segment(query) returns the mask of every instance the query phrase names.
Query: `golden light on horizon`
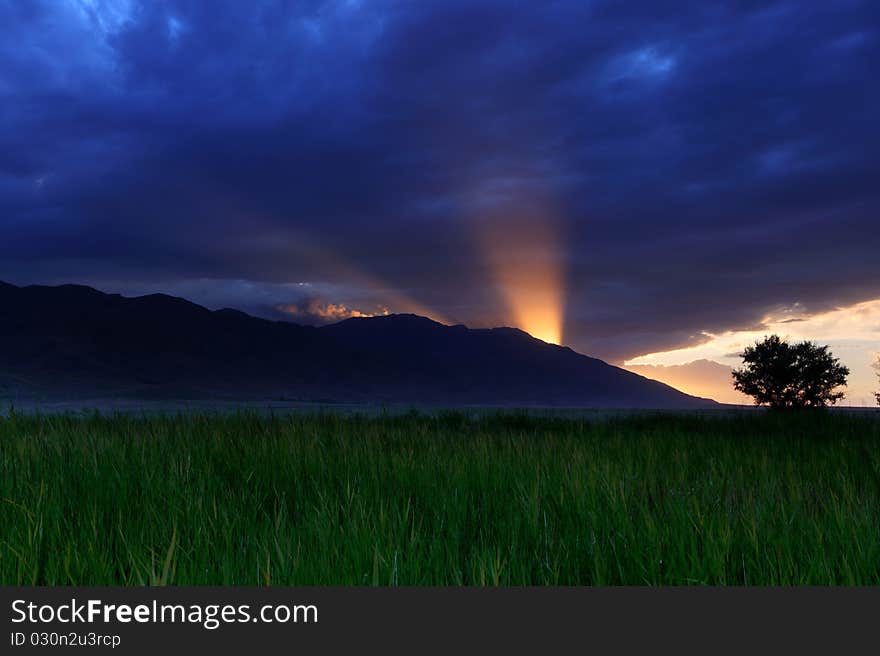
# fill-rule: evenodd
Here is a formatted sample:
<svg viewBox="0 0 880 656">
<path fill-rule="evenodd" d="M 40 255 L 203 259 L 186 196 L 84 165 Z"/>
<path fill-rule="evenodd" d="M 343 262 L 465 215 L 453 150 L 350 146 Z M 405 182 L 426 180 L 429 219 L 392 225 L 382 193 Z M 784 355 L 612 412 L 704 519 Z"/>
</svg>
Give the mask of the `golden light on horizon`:
<svg viewBox="0 0 880 656">
<path fill-rule="evenodd" d="M 561 344 L 563 340 L 563 316 L 562 285 L 558 269 L 549 263 L 522 261 L 517 258 L 495 269 L 496 281 L 516 327 L 520 328 L 537 338 L 552 344 Z"/>
<path fill-rule="evenodd" d="M 508 217 L 481 222 L 479 241 L 488 263 L 493 281 L 507 312 L 509 322 L 539 339 L 554 344 L 563 344 L 563 337 L 565 288 L 562 253 L 558 226 L 552 214 L 530 212 L 515 218 Z"/>
<path fill-rule="evenodd" d="M 833 354 L 851 369 L 843 405 L 873 406 L 877 379 L 876 363 L 880 357 L 880 298 L 810 314 L 805 312 L 798 305 L 779 309 L 763 318 L 758 328 L 717 333 L 702 333 L 701 339 L 695 345 L 671 350 L 644 354 L 625 361 L 622 365 L 639 373 L 660 379 L 665 374 L 675 373 L 674 367 L 687 367 L 696 362 L 713 362 L 733 368 L 741 364 L 740 352 L 747 346 L 771 334 L 777 334 L 793 341 L 808 340 L 830 345 Z M 692 377 L 685 391 L 707 396 L 711 394 L 710 387 L 698 384 L 699 377 Z M 659 375 L 653 376 L 650 367 Z"/>
<path fill-rule="evenodd" d="M 541 304 L 526 303 L 527 307 L 522 312 L 522 317 L 519 321 L 521 328 L 533 336 L 546 342 L 558 345 L 562 344 L 562 323 L 558 307 L 540 307 Z"/>
<path fill-rule="evenodd" d="M 313 253 L 317 255 L 322 263 L 339 272 L 344 272 L 348 280 L 355 282 L 362 288 L 370 291 L 382 300 L 386 310 L 385 314 L 392 313 L 411 313 L 426 317 L 440 323 L 449 325 L 451 321 L 446 317 L 433 309 L 416 300 L 410 295 L 385 283 L 376 276 L 357 266 L 351 261 L 338 253 L 313 247 Z"/>
<path fill-rule="evenodd" d="M 378 314 L 411 313 L 426 317 L 436 322 L 448 325 L 452 323 L 446 316 L 418 301 L 411 295 L 386 283 L 377 276 L 364 269 L 338 251 L 330 250 L 302 233 L 297 233 L 297 242 L 303 257 L 328 270 L 335 272 L 337 276 L 341 274 L 348 281 L 370 292 L 382 301 L 382 311 Z M 374 314 L 362 314 L 362 316 L 377 316 Z"/>
<path fill-rule="evenodd" d="M 329 245 L 317 236 L 288 225 L 282 230 L 272 230 L 279 221 L 277 216 L 239 207 L 237 199 L 222 196 L 223 204 L 227 211 L 239 211 L 250 224 L 263 226 L 259 237 L 255 240 L 245 240 L 244 244 L 262 248 L 283 248 L 285 255 L 310 263 L 314 270 L 331 273 L 322 281 L 331 283 L 342 280 L 346 284 L 367 292 L 380 308 L 371 312 L 364 312 L 357 308 L 349 308 L 347 302 L 324 300 L 325 305 L 318 314 L 335 314 L 342 318 L 346 316 L 372 316 L 402 313 L 410 313 L 423 316 L 439 323 L 450 325 L 454 322 L 450 318 L 416 299 L 418 291 L 403 289 L 369 270 L 356 261 L 355 257 Z"/>
</svg>

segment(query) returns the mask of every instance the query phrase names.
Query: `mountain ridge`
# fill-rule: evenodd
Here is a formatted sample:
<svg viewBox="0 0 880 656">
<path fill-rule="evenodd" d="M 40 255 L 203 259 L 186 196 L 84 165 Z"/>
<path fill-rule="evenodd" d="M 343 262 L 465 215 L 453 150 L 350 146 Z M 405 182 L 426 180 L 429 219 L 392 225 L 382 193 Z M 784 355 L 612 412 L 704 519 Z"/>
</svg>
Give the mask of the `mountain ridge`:
<svg viewBox="0 0 880 656">
<path fill-rule="evenodd" d="M 546 343 L 519 329 L 510 327 L 472 329 L 460 324 L 449 326 L 412 313 L 352 318 L 319 327 L 261 318 L 230 308 L 211 310 L 183 298 L 161 294 L 130 297 L 102 292 L 81 284 L 16 286 L 0 281 L 0 396 L 34 396 L 53 398 L 100 394 L 177 398 L 190 397 L 290 398 L 295 400 L 358 403 L 404 403 L 531 406 L 670 408 L 719 407 L 714 401 L 687 395 L 671 387 L 561 346 Z"/>
</svg>

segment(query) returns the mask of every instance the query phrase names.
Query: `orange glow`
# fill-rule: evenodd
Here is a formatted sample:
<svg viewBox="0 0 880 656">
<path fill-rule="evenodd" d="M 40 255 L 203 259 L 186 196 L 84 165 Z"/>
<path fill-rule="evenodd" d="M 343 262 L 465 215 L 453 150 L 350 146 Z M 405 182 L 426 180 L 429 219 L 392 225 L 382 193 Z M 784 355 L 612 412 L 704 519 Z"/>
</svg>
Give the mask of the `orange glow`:
<svg viewBox="0 0 880 656">
<path fill-rule="evenodd" d="M 563 339 L 562 324 L 562 286 L 557 271 L 535 265 L 531 270 L 528 265 L 519 270 L 505 269 L 496 272 L 498 283 L 516 325 L 538 339 L 554 344 L 561 344 Z"/>
<path fill-rule="evenodd" d="M 329 251 L 312 241 L 309 245 L 310 256 L 321 264 L 337 272 L 342 272 L 346 279 L 371 292 L 383 300 L 384 308 L 384 314 L 393 313 L 410 313 L 419 315 L 447 325 L 453 323 L 444 316 L 414 299 L 410 296 L 397 289 L 391 288 L 373 275 L 354 265 L 351 261 L 344 258 L 338 253 Z"/>
<path fill-rule="evenodd" d="M 363 310 L 349 307 L 341 303 L 329 303 L 317 298 L 313 298 L 301 304 L 278 304 L 275 309 L 295 317 L 315 317 L 328 322 L 340 321 L 351 318 L 362 318 L 388 315 L 391 311 L 385 307 L 378 307 L 372 310 Z"/>
<path fill-rule="evenodd" d="M 382 301 L 382 307 L 374 312 L 351 314 L 347 316 L 374 316 L 395 313 L 410 313 L 419 315 L 447 325 L 453 323 L 443 315 L 421 303 L 399 289 L 390 287 L 377 277 L 357 266 L 349 259 L 337 252 L 326 248 L 313 239 L 302 233 L 296 233 L 296 256 L 312 262 L 320 268 L 334 272 L 335 276 L 344 278 L 347 282 L 370 292 Z M 348 309 L 343 306 L 336 307 L 330 306 L 328 310 L 342 312 Z"/>
<path fill-rule="evenodd" d="M 771 334 L 781 335 L 792 341 L 809 340 L 829 345 L 832 351 L 850 370 L 846 393 L 842 405 L 873 406 L 877 380 L 874 365 L 880 352 L 880 298 L 812 314 L 808 313 L 798 305 L 780 308 L 764 317 L 757 328 L 719 333 L 702 333 L 701 338 L 695 345 L 667 351 L 644 354 L 626 361 L 623 366 L 653 378 L 663 379 L 644 370 L 644 366 L 656 366 L 654 373 L 667 375 L 673 367 L 708 360 L 732 367 L 741 366 L 740 352 L 747 346 Z M 703 385 L 698 390 L 696 386 L 685 389 L 707 395 L 711 392 Z M 729 391 L 722 396 L 726 400 L 733 400 Z M 728 379 L 729 390 L 732 390 L 732 382 Z"/>
<path fill-rule="evenodd" d="M 692 362 L 675 365 L 627 365 L 623 368 L 645 377 L 662 382 L 688 394 L 700 397 L 710 398 L 720 402 L 744 405 L 752 405 L 751 398 L 733 389 L 732 381 L 732 366 L 706 359 L 700 359 Z"/>
<path fill-rule="evenodd" d="M 290 227 L 273 232 L 273 227 L 279 223 L 279 219 L 273 215 L 255 212 L 251 208 L 243 209 L 235 198 L 223 195 L 218 202 L 226 212 L 238 211 L 247 218 L 247 222 L 255 227 L 252 233 L 262 235 L 256 242 L 245 238 L 241 239 L 242 245 L 253 245 L 262 248 L 282 244 L 287 256 L 309 262 L 319 271 L 333 272 L 325 281 L 344 279 L 346 283 L 368 291 L 381 301 L 381 309 L 362 316 L 373 316 L 394 313 L 413 313 L 450 326 L 452 322 L 446 317 L 413 298 L 412 294 L 390 286 L 378 277 L 359 266 L 341 252 L 328 248 L 307 232 Z M 331 306 L 324 311 L 345 314 L 345 306 L 335 307 Z"/>
<path fill-rule="evenodd" d="M 565 290 L 559 230 L 551 213 L 528 213 L 518 217 L 481 221 L 480 240 L 493 278 L 511 322 L 534 337 L 553 344 L 561 344 L 563 339 L 564 300 Z"/>
</svg>

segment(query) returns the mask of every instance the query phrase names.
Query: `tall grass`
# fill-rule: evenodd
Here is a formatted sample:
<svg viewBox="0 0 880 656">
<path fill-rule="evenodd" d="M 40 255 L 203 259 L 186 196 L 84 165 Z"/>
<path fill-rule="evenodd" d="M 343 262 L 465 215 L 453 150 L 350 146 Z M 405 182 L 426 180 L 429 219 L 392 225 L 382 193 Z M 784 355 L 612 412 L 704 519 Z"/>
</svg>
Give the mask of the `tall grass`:
<svg viewBox="0 0 880 656">
<path fill-rule="evenodd" d="M 880 584 L 880 421 L 841 415 L 707 417 L 693 416 L 631 416 L 595 421 L 504 415 L 470 418 L 462 414 L 364 417 L 238 414 L 161 417 L 7 416 L 0 420 L 0 584 L 256 584 L 483 585 L 506 584 Z"/>
</svg>

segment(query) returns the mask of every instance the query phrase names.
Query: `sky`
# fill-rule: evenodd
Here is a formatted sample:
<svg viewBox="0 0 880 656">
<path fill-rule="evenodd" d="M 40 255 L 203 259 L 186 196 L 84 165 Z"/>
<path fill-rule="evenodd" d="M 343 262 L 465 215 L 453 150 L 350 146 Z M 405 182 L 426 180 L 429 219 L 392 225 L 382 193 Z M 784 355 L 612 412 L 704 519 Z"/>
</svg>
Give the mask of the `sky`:
<svg viewBox="0 0 880 656">
<path fill-rule="evenodd" d="M 852 368 L 849 402 L 871 401 L 880 344 L 880 186 L 876 181 L 880 152 L 880 4 L 853 0 L 784 2 L 563 1 L 524 3 L 465 0 L 282 2 L 260 1 L 0 0 L 0 279 L 17 284 L 77 282 L 124 294 L 171 292 L 213 308 L 234 307 L 265 317 L 317 324 L 351 316 L 409 312 L 471 326 L 514 325 L 579 351 L 659 377 L 692 374 L 685 391 L 713 390 L 743 345 L 769 332 L 826 342 Z"/>
</svg>

